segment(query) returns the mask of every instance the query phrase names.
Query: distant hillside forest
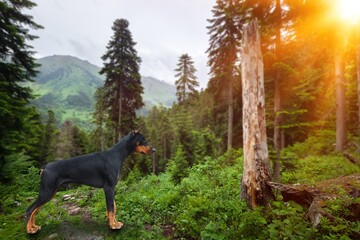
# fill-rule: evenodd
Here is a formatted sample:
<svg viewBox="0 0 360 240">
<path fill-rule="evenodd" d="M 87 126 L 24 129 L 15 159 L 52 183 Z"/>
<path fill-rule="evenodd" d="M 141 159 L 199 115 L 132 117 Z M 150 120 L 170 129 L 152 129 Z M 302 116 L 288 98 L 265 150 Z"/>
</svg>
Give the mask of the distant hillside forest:
<svg viewBox="0 0 360 240">
<path fill-rule="evenodd" d="M 38 194 L 40 169 L 47 163 L 108 149 L 133 130 L 139 128 L 149 144 L 155 146 L 156 152 L 151 155 L 132 154 L 123 164 L 116 199 L 119 205 L 118 218 L 124 220 L 125 228 L 118 231 L 105 231 L 106 207 L 102 189 L 69 186 L 59 189 L 58 197 L 39 211 L 37 222 L 44 224 L 38 235 L 38 239 L 45 239 L 55 232 L 64 240 L 63 222 L 83 231 L 99 234 L 106 239 L 359 239 L 360 225 L 360 56 L 359 27 L 344 27 L 340 21 L 329 19 L 334 7 L 329 1 L 277 0 L 266 1 L 234 0 L 217 0 L 208 23 L 209 46 L 206 52 L 210 69 L 207 88 L 200 91 L 192 53 L 182 53 L 174 70 L 175 87 L 152 78 L 140 76 L 140 60 L 128 20 L 116 19 L 111 27 L 113 34 L 102 57 L 103 65 L 99 68 L 87 62 L 68 56 L 54 56 L 36 60 L 30 43 L 35 37 L 29 31 L 43 28 L 31 16 L 31 9 L 37 5 L 29 0 L 19 1 L 0 1 L 0 159 L 0 239 L 26 239 L 24 214 L 26 209 Z M 251 209 L 240 196 L 242 190 L 240 186 L 244 168 L 243 107 L 242 67 L 244 63 L 243 30 L 250 20 L 256 18 L 259 25 L 265 94 L 266 135 L 272 192 L 273 199 L 266 205 Z M 80 215 L 72 216 L 67 209 L 73 205 L 81 208 Z M 62 199 L 62 195 L 73 193 L 74 197 L 68 204 Z M 289 193 L 299 193 L 296 198 L 289 197 Z"/>
<path fill-rule="evenodd" d="M 82 129 L 88 132 L 95 127 L 91 120 L 95 107 L 95 92 L 97 88 L 103 85 L 105 77 L 99 74 L 100 68 L 90 63 L 71 56 L 62 56 L 56 55 L 54 56 L 46 57 L 36 60 L 39 65 L 34 81 L 25 85 L 34 90 L 35 98 L 31 102 L 42 116 L 43 120 L 47 118 L 47 111 L 50 110 L 56 114 L 57 126 L 61 126 L 66 120 L 70 120 Z M 176 87 L 151 77 L 142 77 L 141 81 L 145 91 L 142 95 L 145 105 L 143 108 L 138 111 L 138 115 L 147 115 L 152 106 L 161 104 L 166 107 L 170 107 L 176 100 Z"/>
</svg>

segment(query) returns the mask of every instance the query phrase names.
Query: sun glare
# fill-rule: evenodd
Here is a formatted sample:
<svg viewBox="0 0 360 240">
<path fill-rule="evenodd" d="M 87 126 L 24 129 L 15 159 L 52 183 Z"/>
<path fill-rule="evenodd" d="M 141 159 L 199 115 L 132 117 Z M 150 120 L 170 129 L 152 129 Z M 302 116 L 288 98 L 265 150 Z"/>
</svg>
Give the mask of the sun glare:
<svg viewBox="0 0 360 240">
<path fill-rule="evenodd" d="M 339 12 L 341 18 L 347 21 L 349 21 L 353 23 L 359 22 L 360 18 L 360 0 L 337 0 L 338 4 L 337 9 Z"/>
</svg>

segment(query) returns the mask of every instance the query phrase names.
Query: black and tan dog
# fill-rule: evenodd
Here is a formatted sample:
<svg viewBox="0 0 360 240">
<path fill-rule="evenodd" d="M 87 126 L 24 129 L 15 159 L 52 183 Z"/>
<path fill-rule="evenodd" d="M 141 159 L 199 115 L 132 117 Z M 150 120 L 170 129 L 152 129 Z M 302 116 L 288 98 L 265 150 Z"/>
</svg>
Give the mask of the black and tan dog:
<svg viewBox="0 0 360 240">
<path fill-rule="evenodd" d="M 38 197 L 34 203 L 27 209 L 26 214 L 27 222 L 26 229 L 27 233 L 32 234 L 36 233 L 41 228 L 35 224 L 35 216 L 40 207 L 52 199 L 56 192 L 59 186 L 65 183 L 77 183 L 99 188 L 103 188 L 105 194 L 107 211 L 106 215 L 111 229 L 120 229 L 124 224 L 117 221 L 115 217 L 116 213 L 116 208 L 114 198 L 114 193 L 115 187 L 119 179 L 122 165 L 126 157 L 134 151 L 146 154 L 150 154 L 156 150 L 147 144 L 144 137 L 140 134 L 138 130 L 133 131 L 123 138 L 115 145 L 107 151 L 90 154 L 63 160 L 56 161 L 48 164 L 42 169 L 41 177 L 40 190 Z"/>
</svg>

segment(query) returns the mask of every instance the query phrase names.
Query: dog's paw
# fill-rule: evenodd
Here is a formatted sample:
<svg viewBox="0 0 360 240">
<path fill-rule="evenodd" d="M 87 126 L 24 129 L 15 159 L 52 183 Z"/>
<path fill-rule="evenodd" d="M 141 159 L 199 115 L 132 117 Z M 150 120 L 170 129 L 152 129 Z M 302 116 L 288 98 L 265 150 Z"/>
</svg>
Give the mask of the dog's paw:
<svg viewBox="0 0 360 240">
<path fill-rule="evenodd" d="M 26 229 L 28 234 L 34 234 L 38 232 L 41 228 L 41 226 L 33 225 L 31 227 L 27 227 L 27 229 Z"/>
<path fill-rule="evenodd" d="M 122 222 L 115 222 L 111 224 L 110 223 L 110 228 L 116 230 L 117 230 L 122 228 L 123 224 Z"/>
</svg>

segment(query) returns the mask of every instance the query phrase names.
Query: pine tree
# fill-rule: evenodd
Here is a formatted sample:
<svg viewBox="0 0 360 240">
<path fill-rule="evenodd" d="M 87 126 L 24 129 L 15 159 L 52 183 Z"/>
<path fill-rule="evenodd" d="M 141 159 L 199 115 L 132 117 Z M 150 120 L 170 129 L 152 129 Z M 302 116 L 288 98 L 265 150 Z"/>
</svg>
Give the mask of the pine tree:
<svg viewBox="0 0 360 240">
<path fill-rule="evenodd" d="M 32 47 L 28 45 L 28 41 L 35 39 L 36 37 L 30 34 L 27 28 L 38 29 L 42 27 L 34 22 L 32 16 L 23 13 L 22 10 L 32 9 L 36 4 L 28 0 L 18 1 L 11 0 L 7 1 L 0 1 L 0 94 L 0 161 L 6 155 L 24 148 L 19 148 L 20 141 L 20 137 L 19 133 L 23 132 L 27 127 L 31 127 L 26 121 L 26 115 L 31 115 L 33 111 L 26 105 L 32 97 L 31 88 L 24 87 L 23 83 L 32 81 L 32 79 L 36 74 L 36 70 L 37 65 L 33 57 Z"/>
<path fill-rule="evenodd" d="M 108 115 L 105 110 L 104 97 L 104 88 L 101 87 L 96 90 L 95 95 L 96 103 L 95 107 L 95 111 L 93 113 L 93 123 L 94 123 L 96 127 L 94 131 L 94 137 L 92 138 L 98 147 L 95 148 L 98 150 L 104 151 L 106 147 L 105 136 L 105 126 L 107 121 Z"/>
<path fill-rule="evenodd" d="M 132 40 L 132 36 L 129 28 L 129 22 L 124 19 L 116 19 L 112 28 L 114 34 L 108 44 L 106 53 L 101 57 L 104 61 L 104 67 L 101 69 L 100 74 L 105 74 L 104 96 L 105 108 L 108 108 L 110 119 L 112 120 L 117 137 L 119 138 L 125 133 L 134 127 L 134 120 L 136 116 L 136 110 L 140 109 L 144 105 L 141 94 L 143 93 L 143 88 L 141 84 L 141 77 L 139 73 L 139 67 L 141 60 L 137 55 L 137 53 L 134 47 L 136 43 Z"/>
<path fill-rule="evenodd" d="M 179 103 L 183 103 L 190 95 L 195 95 L 198 91 L 194 88 L 199 86 L 199 84 L 195 75 L 196 70 L 193 64 L 194 64 L 191 57 L 187 54 L 184 54 L 179 57 L 179 63 L 177 64 L 178 68 L 175 69 L 176 73 L 175 77 L 177 78 L 176 82 L 175 83 L 177 89 L 177 93 L 176 93 Z"/>
<path fill-rule="evenodd" d="M 162 106 L 154 106 L 149 112 L 146 123 L 146 127 L 148 130 L 149 135 L 148 136 L 148 141 L 156 147 L 156 152 L 152 154 L 154 165 L 153 172 L 157 173 L 160 172 L 164 172 L 169 158 L 170 158 L 172 145 L 175 138 L 174 134 L 175 135 L 172 123 L 174 123 L 169 119 L 170 115 L 169 110 Z"/>
<path fill-rule="evenodd" d="M 210 67 L 211 78 L 208 84 L 208 88 L 215 96 L 217 103 L 220 105 L 226 95 L 228 110 L 228 142 L 227 140 L 228 149 L 232 149 L 233 121 L 233 116 L 234 112 L 233 103 L 233 94 L 237 70 L 237 59 L 238 50 L 241 39 L 241 27 L 243 20 L 242 9 L 243 1 L 239 0 L 217 0 L 216 5 L 212 11 L 213 13 L 213 19 L 208 20 L 211 25 L 208 27 L 210 36 L 210 46 L 207 51 L 209 59 L 208 64 Z"/>
<path fill-rule="evenodd" d="M 86 146 L 86 136 L 78 127 L 74 125 L 72 121 L 68 120 L 66 120 L 62 126 L 57 146 L 57 154 L 56 158 L 59 159 L 64 159 L 73 157 L 81 155 L 87 153 Z"/>
<path fill-rule="evenodd" d="M 41 164 L 55 160 L 55 156 L 57 139 L 58 130 L 56 126 L 56 120 L 54 112 L 50 109 L 48 112 L 48 118 L 45 127 L 44 140 L 43 145 L 42 147 L 43 151 L 41 159 L 42 160 Z"/>
<path fill-rule="evenodd" d="M 188 175 L 188 164 L 186 160 L 185 153 L 182 145 L 180 143 L 177 147 L 176 154 L 174 158 L 170 163 L 168 167 L 168 171 L 170 172 L 172 181 L 176 184 L 179 184 L 183 178 L 187 177 Z"/>
</svg>

